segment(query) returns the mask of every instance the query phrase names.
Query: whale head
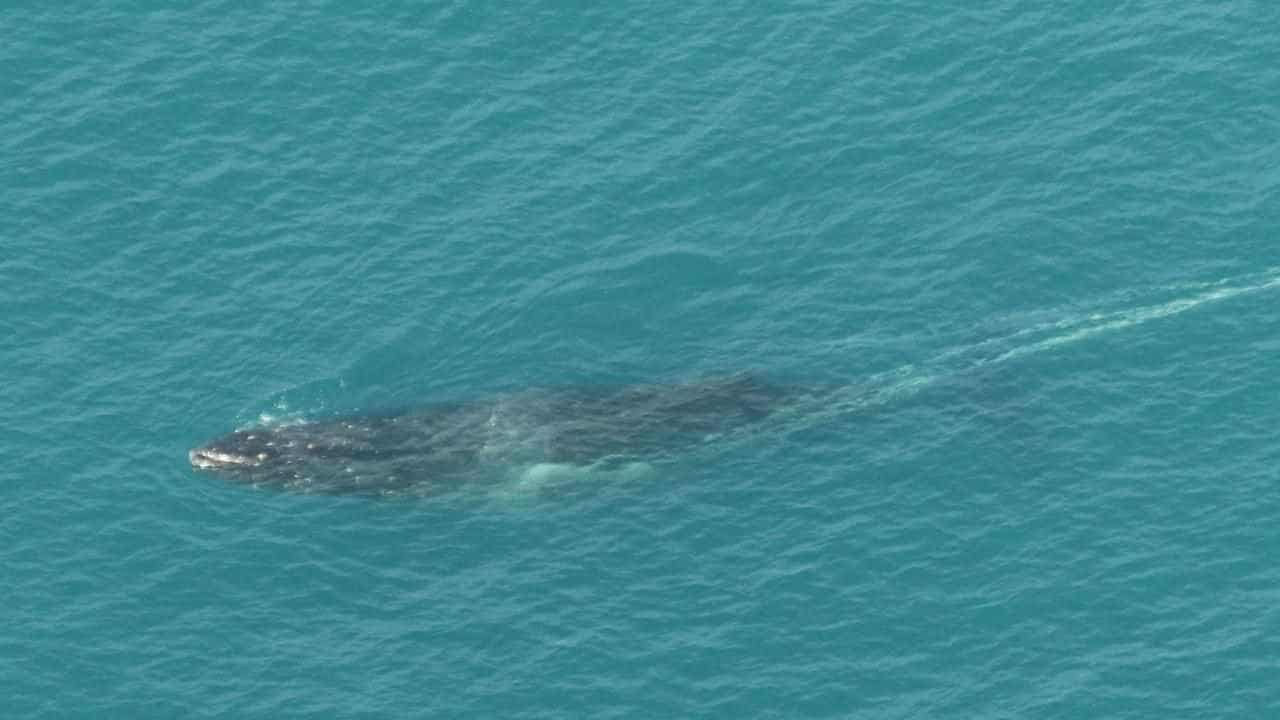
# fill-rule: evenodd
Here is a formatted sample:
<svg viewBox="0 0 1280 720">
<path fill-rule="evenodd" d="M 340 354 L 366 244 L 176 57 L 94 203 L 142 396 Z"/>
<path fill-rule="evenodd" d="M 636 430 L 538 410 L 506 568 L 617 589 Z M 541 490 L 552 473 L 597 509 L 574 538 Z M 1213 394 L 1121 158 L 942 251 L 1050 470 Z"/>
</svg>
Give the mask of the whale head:
<svg viewBox="0 0 1280 720">
<path fill-rule="evenodd" d="M 387 485 L 405 478 L 405 463 L 428 468 L 434 467 L 429 449 L 401 444 L 392 431 L 382 428 L 386 421 L 337 420 L 254 427 L 231 432 L 190 450 L 187 456 L 193 469 L 258 487 L 300 490 L 306 492 L 359 492 Z"/>
<path fill-rule="evenodd" d="M 232 432 L 205 445 L 189 450 L 189 460 L 194 468 L 202 470 L 244 472 L 271 466 L 279 462 L 285 449 L 276 433 L 268 429 L 258 428 Z"/>
</svg>

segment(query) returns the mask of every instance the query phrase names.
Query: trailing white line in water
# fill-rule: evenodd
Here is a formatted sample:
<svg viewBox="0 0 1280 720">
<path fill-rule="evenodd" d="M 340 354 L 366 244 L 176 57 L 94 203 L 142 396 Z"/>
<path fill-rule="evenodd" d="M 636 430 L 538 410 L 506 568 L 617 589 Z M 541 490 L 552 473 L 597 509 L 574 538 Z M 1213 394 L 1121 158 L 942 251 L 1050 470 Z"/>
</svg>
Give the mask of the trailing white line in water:
<svg viewBox="0 0 1280 720">
<path fill-rule="evenodd" d="M 1050 337 L 1032 344 L 1011 349 L 991 360 L 992 364 L 1001 362 L 1087 339 L 1100 334 L 1143 324 L 1152 320 L 1162 319 L 1186 312 L 1206 304 L 1234 298 L 1246 294 L 1280 286 L 1280 276 L 1273 276 L 1263 282 L 1250 285 L 1221 287 L 1192 297 L 1173 300 L 1162 304 L 1090 317 L 1091 324 L 1061 335 Z"/>
<path fill-rule="evenodd" d="M 814 394 L 812 400 L 799 403 L 776 417 L 783 429 L 793 431 L 817 425 L 826 420 L 914 395 L 935 383 L 969 371 L 1001 364 L 1087 340 L 1098 336 L 1181 314 L 1207 305 L 1274 288 L 1280 287 L 1280 268 L 1272 268 L 1263 273 L 1211 282 L 1198 282 L 1157 289 L 1155 293 L 1173 291 L 1200 291 L 1193 294 L 1154 304 L 1086 314 L 1038 324 L 1009 334 L 946 350 L 919 364 L 908 364 L 891 371 L 877 374 L 861 382 Z M 757 431 L 746 429 L 742 436 L 754 436 Z"/>
</svg>

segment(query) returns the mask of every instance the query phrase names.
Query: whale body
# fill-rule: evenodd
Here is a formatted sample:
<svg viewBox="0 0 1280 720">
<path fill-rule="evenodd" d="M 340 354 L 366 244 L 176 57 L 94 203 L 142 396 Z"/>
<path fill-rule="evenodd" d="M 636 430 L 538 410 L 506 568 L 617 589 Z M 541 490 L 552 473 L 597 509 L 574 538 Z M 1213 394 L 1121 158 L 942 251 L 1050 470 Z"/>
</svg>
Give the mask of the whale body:
<svg viewBox="0 0 1280 720">
<path fill-rule="evenodd" d="M 793 396 L 793 392 L 752 375 L 740 374 L 690 383 L 558 388 L 508 394 L 467 402 L 441 403 L 401 412 L 345 416 L 306 422 L 259 426 L 232 432 L 188 452 L 191 466 L 255 486 L 305 492 L 379 494 L 432 492 L 453 489 L 511 467 L 586 466 L 659 458 L 767 418 Z"/>
</svg>

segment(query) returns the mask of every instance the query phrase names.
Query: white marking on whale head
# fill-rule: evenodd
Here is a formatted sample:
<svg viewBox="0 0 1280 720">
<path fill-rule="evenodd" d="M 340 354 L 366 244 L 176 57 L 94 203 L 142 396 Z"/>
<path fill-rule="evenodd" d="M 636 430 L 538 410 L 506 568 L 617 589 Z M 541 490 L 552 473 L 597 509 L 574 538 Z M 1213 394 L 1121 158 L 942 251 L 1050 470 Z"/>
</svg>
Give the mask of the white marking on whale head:
<svg viewBox="0 0 1280 720">
<path fill-rule="evenodd" d="M 254 455 L 246 455 L 228 452 L 207 448 L 199 448 L 188 451 L 191 464 L 195 467 L 203 469 L 214 469 L 224 467 L 250 467 L 259 465 L 268 458 L 264 452 Z"/>
<path fill-rule="evenodd" d="M 216 440 L 204 446 L 190 450 L 188 455 L 192 466 L 198 469 L 215 470 L 242 470 L 259 467 L 281 458 L 273 434 L 257 429 L 253 431 L 237 431 Z"/>
</svg>

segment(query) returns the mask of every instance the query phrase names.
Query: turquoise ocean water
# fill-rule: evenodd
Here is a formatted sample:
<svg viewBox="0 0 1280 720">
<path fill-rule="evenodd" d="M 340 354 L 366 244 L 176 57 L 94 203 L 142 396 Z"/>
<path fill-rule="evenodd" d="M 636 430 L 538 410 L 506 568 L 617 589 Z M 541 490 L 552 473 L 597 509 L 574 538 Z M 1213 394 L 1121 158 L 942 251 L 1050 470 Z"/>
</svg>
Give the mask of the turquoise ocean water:
<svg viewBox="0 0 1280 720">
<path fill-rule="evenodd" d="M 1280 707 L 1280 372 L 1280 9 L 1268 3 L 669 2 L 639 3 L 205 3 L 14 4 L 0 19 L 0 717 L 1001 718 L 1267 717 Z M 507 499 L 323 497 L 252 490 L 191 472 L 185 451 L 215 434 L 256 423 L 565 384 L 671 382 L 741 370 L 840 390 L 752 435 L 707 442 L 641 478 L 579 477 L 567 488 Z"/>
</svg>

